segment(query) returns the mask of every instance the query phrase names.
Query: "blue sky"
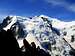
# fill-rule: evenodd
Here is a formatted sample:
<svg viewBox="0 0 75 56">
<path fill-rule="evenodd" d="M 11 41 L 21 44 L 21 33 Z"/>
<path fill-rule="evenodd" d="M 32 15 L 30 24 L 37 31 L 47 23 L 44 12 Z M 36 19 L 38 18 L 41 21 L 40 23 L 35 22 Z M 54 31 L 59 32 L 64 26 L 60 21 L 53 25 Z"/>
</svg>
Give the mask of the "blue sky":
<svg viewBox="0 0 75 56">
<path fill-rule="evenodd" d="M 26 16 L 30 16 L 41 15 L 41 14 L 56 18 L 57 18 L 64 21 L 70 21 L 75 20 L 75 0 L 0 0 L 0 22 L 2 19 L 1 18 L 5 17 L 3 16 L 12 15 Z"/>
</svg>

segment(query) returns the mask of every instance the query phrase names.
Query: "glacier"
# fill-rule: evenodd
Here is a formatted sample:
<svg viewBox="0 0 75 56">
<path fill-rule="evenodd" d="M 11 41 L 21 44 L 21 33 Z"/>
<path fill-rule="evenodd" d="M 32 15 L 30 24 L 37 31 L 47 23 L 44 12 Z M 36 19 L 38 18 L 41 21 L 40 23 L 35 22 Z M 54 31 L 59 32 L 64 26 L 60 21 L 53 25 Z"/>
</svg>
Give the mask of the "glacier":
<svg viewBox="0 0 75 56">
<path fill-rule="evenodd" d="M 72 37 L 73 35 L 74 41 L 75 39 L 75 21 L 70 22 L 66 22 L 59 20 L 58 19 L 49 17 L 44 15 L 39 15 L 41 16 L 28 17 L 14 16 L 9 16 L 4 19 L 3 23 L 0 24 L 0 29 L 3 29 L 7 31 L 9 29 L 13 30 L 15 37 L 16 38 L 18 42 L 20 47 L 24 46 L 23 45 L 23 41 L 24 37 L 31 45 L 31 42 L 35 42 L 35 43 L 37 47 L 40 46 L 40 48 L 41 48 L 47 52 L 48 52 L 52 55 L 50 56 L 57 56 L 55 55 L 63 56 L 68 55 L 66 56 L 71 56 L 69 52 L 72 50 L 73 47 L 75 50 L 75 41 L 74 42 L 71 42 Z"/>
</svg>

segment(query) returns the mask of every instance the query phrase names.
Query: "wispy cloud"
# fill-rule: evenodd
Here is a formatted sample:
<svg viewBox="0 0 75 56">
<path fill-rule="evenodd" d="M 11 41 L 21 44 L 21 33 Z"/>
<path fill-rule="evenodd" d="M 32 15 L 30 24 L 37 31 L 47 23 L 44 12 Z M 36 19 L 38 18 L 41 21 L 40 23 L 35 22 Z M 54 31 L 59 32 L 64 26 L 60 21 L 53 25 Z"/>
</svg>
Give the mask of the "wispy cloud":
<svg viewBox="0 0 75 56">
<path fill-rule="evenodd" d="M 70 5 L 68 9 L 74 11 L 75 13 L 75 4 L 71 5 Z"/>
<path fill-rule="evenodd" d="M 47 2 L 53 5 L 59 5 L 66 4 L 65 1 L 61 0 L 44 0 Z"/>
<path fill-rule="evenodd" d="M 61 6 L 67 9 L 68 10 L 73 11 L 71 12 L 75 12 L 75 4 L 69 3 L 67 2 L 69 1 L 61 0 L 43 0 L 48 3 L 49 3 L 54 6 Z"/>
</svg>

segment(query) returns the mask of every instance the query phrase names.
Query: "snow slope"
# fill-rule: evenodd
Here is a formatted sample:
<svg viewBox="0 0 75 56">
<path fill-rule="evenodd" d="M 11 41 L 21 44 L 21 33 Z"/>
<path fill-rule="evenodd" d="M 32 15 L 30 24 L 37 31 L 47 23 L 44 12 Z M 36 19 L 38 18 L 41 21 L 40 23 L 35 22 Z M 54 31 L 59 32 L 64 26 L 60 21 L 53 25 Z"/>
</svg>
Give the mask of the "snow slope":
<svg viewBox="0 0 75 56">
<path fill-rule="evenodd" d="M 18 42 L 20 47 L 23 45 L 23 41 L 24 37 L 31 45 L 31 42 L 35 42 L 36 46 L 40 46 L 40 48 L 44 49 L 44 50 L 49 52 L 52 56 L 58 55 L 61 56 L 59 55 L 63 56 L 67 54 L 68 55 L 70 55 L 69 52 L 71 49 L 71 48 L 75 48 L 75 21 L 70 22 L 66 22 L 58 20 L 59 19 L 49 17 L 44 15 L 39 15 L 41 16 L 28 17 L 14 16 L 9 16 L 6 18 L 5 19 L 1 25 L 0 24 L 0 28 L 2 28 L 7 31 L 9 29 L 13 30 L 15 36 Z M 66 51 L 65 53 L 63 52 Z"/>
</svg>

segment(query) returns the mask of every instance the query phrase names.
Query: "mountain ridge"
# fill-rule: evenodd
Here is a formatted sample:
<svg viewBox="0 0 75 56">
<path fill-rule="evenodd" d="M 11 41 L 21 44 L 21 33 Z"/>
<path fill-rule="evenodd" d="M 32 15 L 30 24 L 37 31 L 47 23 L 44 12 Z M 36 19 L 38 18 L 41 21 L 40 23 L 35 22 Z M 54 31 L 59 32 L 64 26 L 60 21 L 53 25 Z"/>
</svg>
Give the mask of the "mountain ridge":
<svg viewBox="0 0 75 56">
<path fill-rule="evenodd" d="M 70 55 L 69 52 L 67 52 L 68 51 L 70 51 L 72 46 L 73 49 L 74 47 L 75 42 L 73 42 L 75 41 L 71 42 L 72 37 L 71 37 L 72 35 L 74 39 L 75 38 L 75 34 L 74 36 L 75 31 L 71 31 L 74 29 L 75 29 L 75 22 L 74 21 L 70 22 L 64 22 L 54 18 L 49 17 L 44 15 L 39 15 L 41 16 L 28 17 L 14 16 L 10 16 L 6 17 L 2 24 L 0 24 L 0 28 L 2 28 L 0 30 L 3 29 L 7 31 L 9 29 L 11 29 L 13 31 L 16 38 L 18 42 L 20 47 L 23 45 L 23 41 L 24 37 L 31 45 L 31 42 L 35 42 L 36 46 L 38 47 L 39 46 L 46 51 L 48 51 L 52 56 L 53 54 L 53 56 L 57 54 L 64 55 L 66 54 L 61 53 L 65 51 L 66 51 L 66 52 L 69 56 Z M 57 51 L 53 50 L 53 49 L 54 48 L 55 46 Z M 61 51 L 57 50 L 60 49 L 61 49 Z M 65 48 L 69 47 L 68 48 L 68 49 Z M 49 50 L 51 50 L 52 48 L 52 51 Z M 66 43 L 68 44 L 65 44 Z M 70 46 L 71 44 L 71 47 Z"/>
</svg>

